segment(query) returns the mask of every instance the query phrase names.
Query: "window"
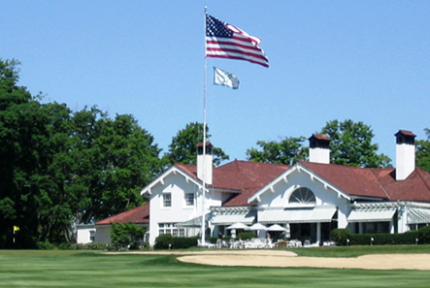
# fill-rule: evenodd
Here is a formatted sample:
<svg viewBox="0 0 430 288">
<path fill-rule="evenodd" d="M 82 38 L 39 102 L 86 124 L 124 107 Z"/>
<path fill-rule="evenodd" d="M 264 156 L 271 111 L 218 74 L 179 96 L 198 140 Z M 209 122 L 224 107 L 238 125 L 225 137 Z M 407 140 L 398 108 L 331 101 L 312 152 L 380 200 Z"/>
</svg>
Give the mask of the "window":
<svg viewBox="0 0 430 288">
<path fill-rule="evenodd" d="M 290 197 L 289 202 L 289 203 L 306 204 L 316 204 L 316 199 L 314 193 L 309 189 L 305 187 L 300 187 L 294 191 Z"/>
<path fill-rule="evenodd" d="M 185 229 L 183 228 L 179 228 L 175 226 L 175 223 L 159 223 L 159 235 L 170 234 L 175 237 L 185 237 Z"/>
<path fill-rule="evenodd" d="M 95 241 L 95 232 L 96 231 L 92 230 L 90 232 L 90 241 L 93 242 Z"/>
<path fill-rule="evenodd" d="M 185 202 L 186 206 L 194 206 L 194 193 L 185 193 Z"/>
<path fill-rule="evenodd" d="M 171 207 L 172 202 L 171 201 L 171 193 L 164 193 L 163 196 L 163 206 L 166 207 Z"/>
</svg>

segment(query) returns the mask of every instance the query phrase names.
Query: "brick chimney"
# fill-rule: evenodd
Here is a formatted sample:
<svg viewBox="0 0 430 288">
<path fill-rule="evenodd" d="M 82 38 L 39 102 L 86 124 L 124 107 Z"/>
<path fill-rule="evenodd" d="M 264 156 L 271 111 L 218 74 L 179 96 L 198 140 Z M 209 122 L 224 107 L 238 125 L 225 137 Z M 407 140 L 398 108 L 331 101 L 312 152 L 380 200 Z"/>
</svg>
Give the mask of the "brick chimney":
<svg viewBox="0 0 430 288">
<path fill-rule="evenodd" d="M 396 138 L 396 180 L 401 181 L 406 180 L 409 175 L 415 170 L 415 137 L 417 136 L 410 131 L 404 130 L 400 130 L 395 134 Z"/>
<path fill-rule="evenodd" d="M 206 150 L 204 154 L 203 147 L 204 149 L 203 143 L 199 143 L 198 145 L 197 166 L 197 176 L 201 181 L 205 180 L 206 185 L 211 185 L 213 182 L 213 156 L 212 152 L 213 148 L 212 144 L 210 142 L 206 142 Z M 202 178 L 205 177 L 205 179 Z"/>
<path fill-rule="evenodd" d="M 330 150 L 329 146 L 331 139 L 325 135 L 319 134 L 314 134 L 308 139 L 309 141 L 309 161 L 312 162 L 316 163 L 329 164 L 330 162 Z"/>
</svg>

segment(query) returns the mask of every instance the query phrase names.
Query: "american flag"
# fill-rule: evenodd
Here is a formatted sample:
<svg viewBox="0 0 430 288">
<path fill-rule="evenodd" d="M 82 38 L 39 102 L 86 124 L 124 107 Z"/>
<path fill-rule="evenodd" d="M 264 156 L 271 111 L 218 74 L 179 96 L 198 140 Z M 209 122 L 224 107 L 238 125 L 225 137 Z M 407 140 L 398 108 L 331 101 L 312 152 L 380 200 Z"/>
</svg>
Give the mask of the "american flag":
<svg viewBox="0 0 430 288">
<path fill-rule="evenodd" d="M 269 62 L 267 57 L 258 44 L 261 42 L 261 39 L 250 35 L 244 31 L 236 27 L 218 19 L 207 14 L 206 15 L 206 57 L 224 58 L 244 60 L 261 65 L 265 67 L 269 67 Z"/>
</svg>

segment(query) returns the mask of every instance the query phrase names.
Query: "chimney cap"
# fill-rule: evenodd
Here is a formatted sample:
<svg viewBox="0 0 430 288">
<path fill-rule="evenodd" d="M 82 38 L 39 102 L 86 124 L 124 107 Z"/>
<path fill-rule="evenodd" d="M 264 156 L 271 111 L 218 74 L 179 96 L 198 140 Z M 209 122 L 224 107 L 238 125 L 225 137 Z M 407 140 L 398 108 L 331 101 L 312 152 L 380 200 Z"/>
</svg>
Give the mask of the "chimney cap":
<svg viewBox="0 0 430 288">
<path fill-rule="evenodd" d="M 332 141 L 331 140 L 327 135 L 323 134 L 312 134 L 312 136 L 307 140 L 315 139 L 328 141 Z"/>
<path fill-rule="evenodd" d="M 211 142 L 207 141 L 206 144 L 207 147 L 213 146 Z M 198 147 L 203 147 L 203 142 L 199 142 L 198 145 Z"/>
<path fill-rule="evenodd" d="M 395 136 L 402 135 L 407 136 L 416 137 L 416 135 L 410 131 L 406 130 L 399 130 L 395 135 Z"/>
</svg>

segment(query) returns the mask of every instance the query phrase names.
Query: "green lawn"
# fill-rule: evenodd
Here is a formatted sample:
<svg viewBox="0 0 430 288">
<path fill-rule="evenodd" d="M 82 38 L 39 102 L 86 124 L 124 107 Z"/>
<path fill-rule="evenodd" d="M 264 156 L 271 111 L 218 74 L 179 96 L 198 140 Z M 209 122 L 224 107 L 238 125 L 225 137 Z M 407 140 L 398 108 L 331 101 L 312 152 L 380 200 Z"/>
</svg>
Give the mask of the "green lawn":
<svg viewBox="0 0 430 288">
<path fill-rule="evenodd" d="M 176 260 L 176 256 L 146 255 L 104 255 L 97 252 L 66 251 L 0 250 L 0 287 L 159 287 L 290 287 L 332 287 L 429 287 L 430 279 L 430 271 L 409 271 L 405 270 L 377 271 L 338 269 L 288 268 L 211 267 L 182 263 Z M 321 248 L 317 251 L 325 251 L 333 256 L 336 250 L 345 255 L 344 247 L 327 248 Z M 422 249 L 411 253 L 429 253 L 428 246 Z M 356 253 L 361 248 L 355 248 L 348 251 Z M 310 253 L 314 250 L 300 249 L 305 253 Z M 398 248 L 397 252 L 404 251 Z M 314 251 L 314 256 L 319 253 Z"/>
</svg>

